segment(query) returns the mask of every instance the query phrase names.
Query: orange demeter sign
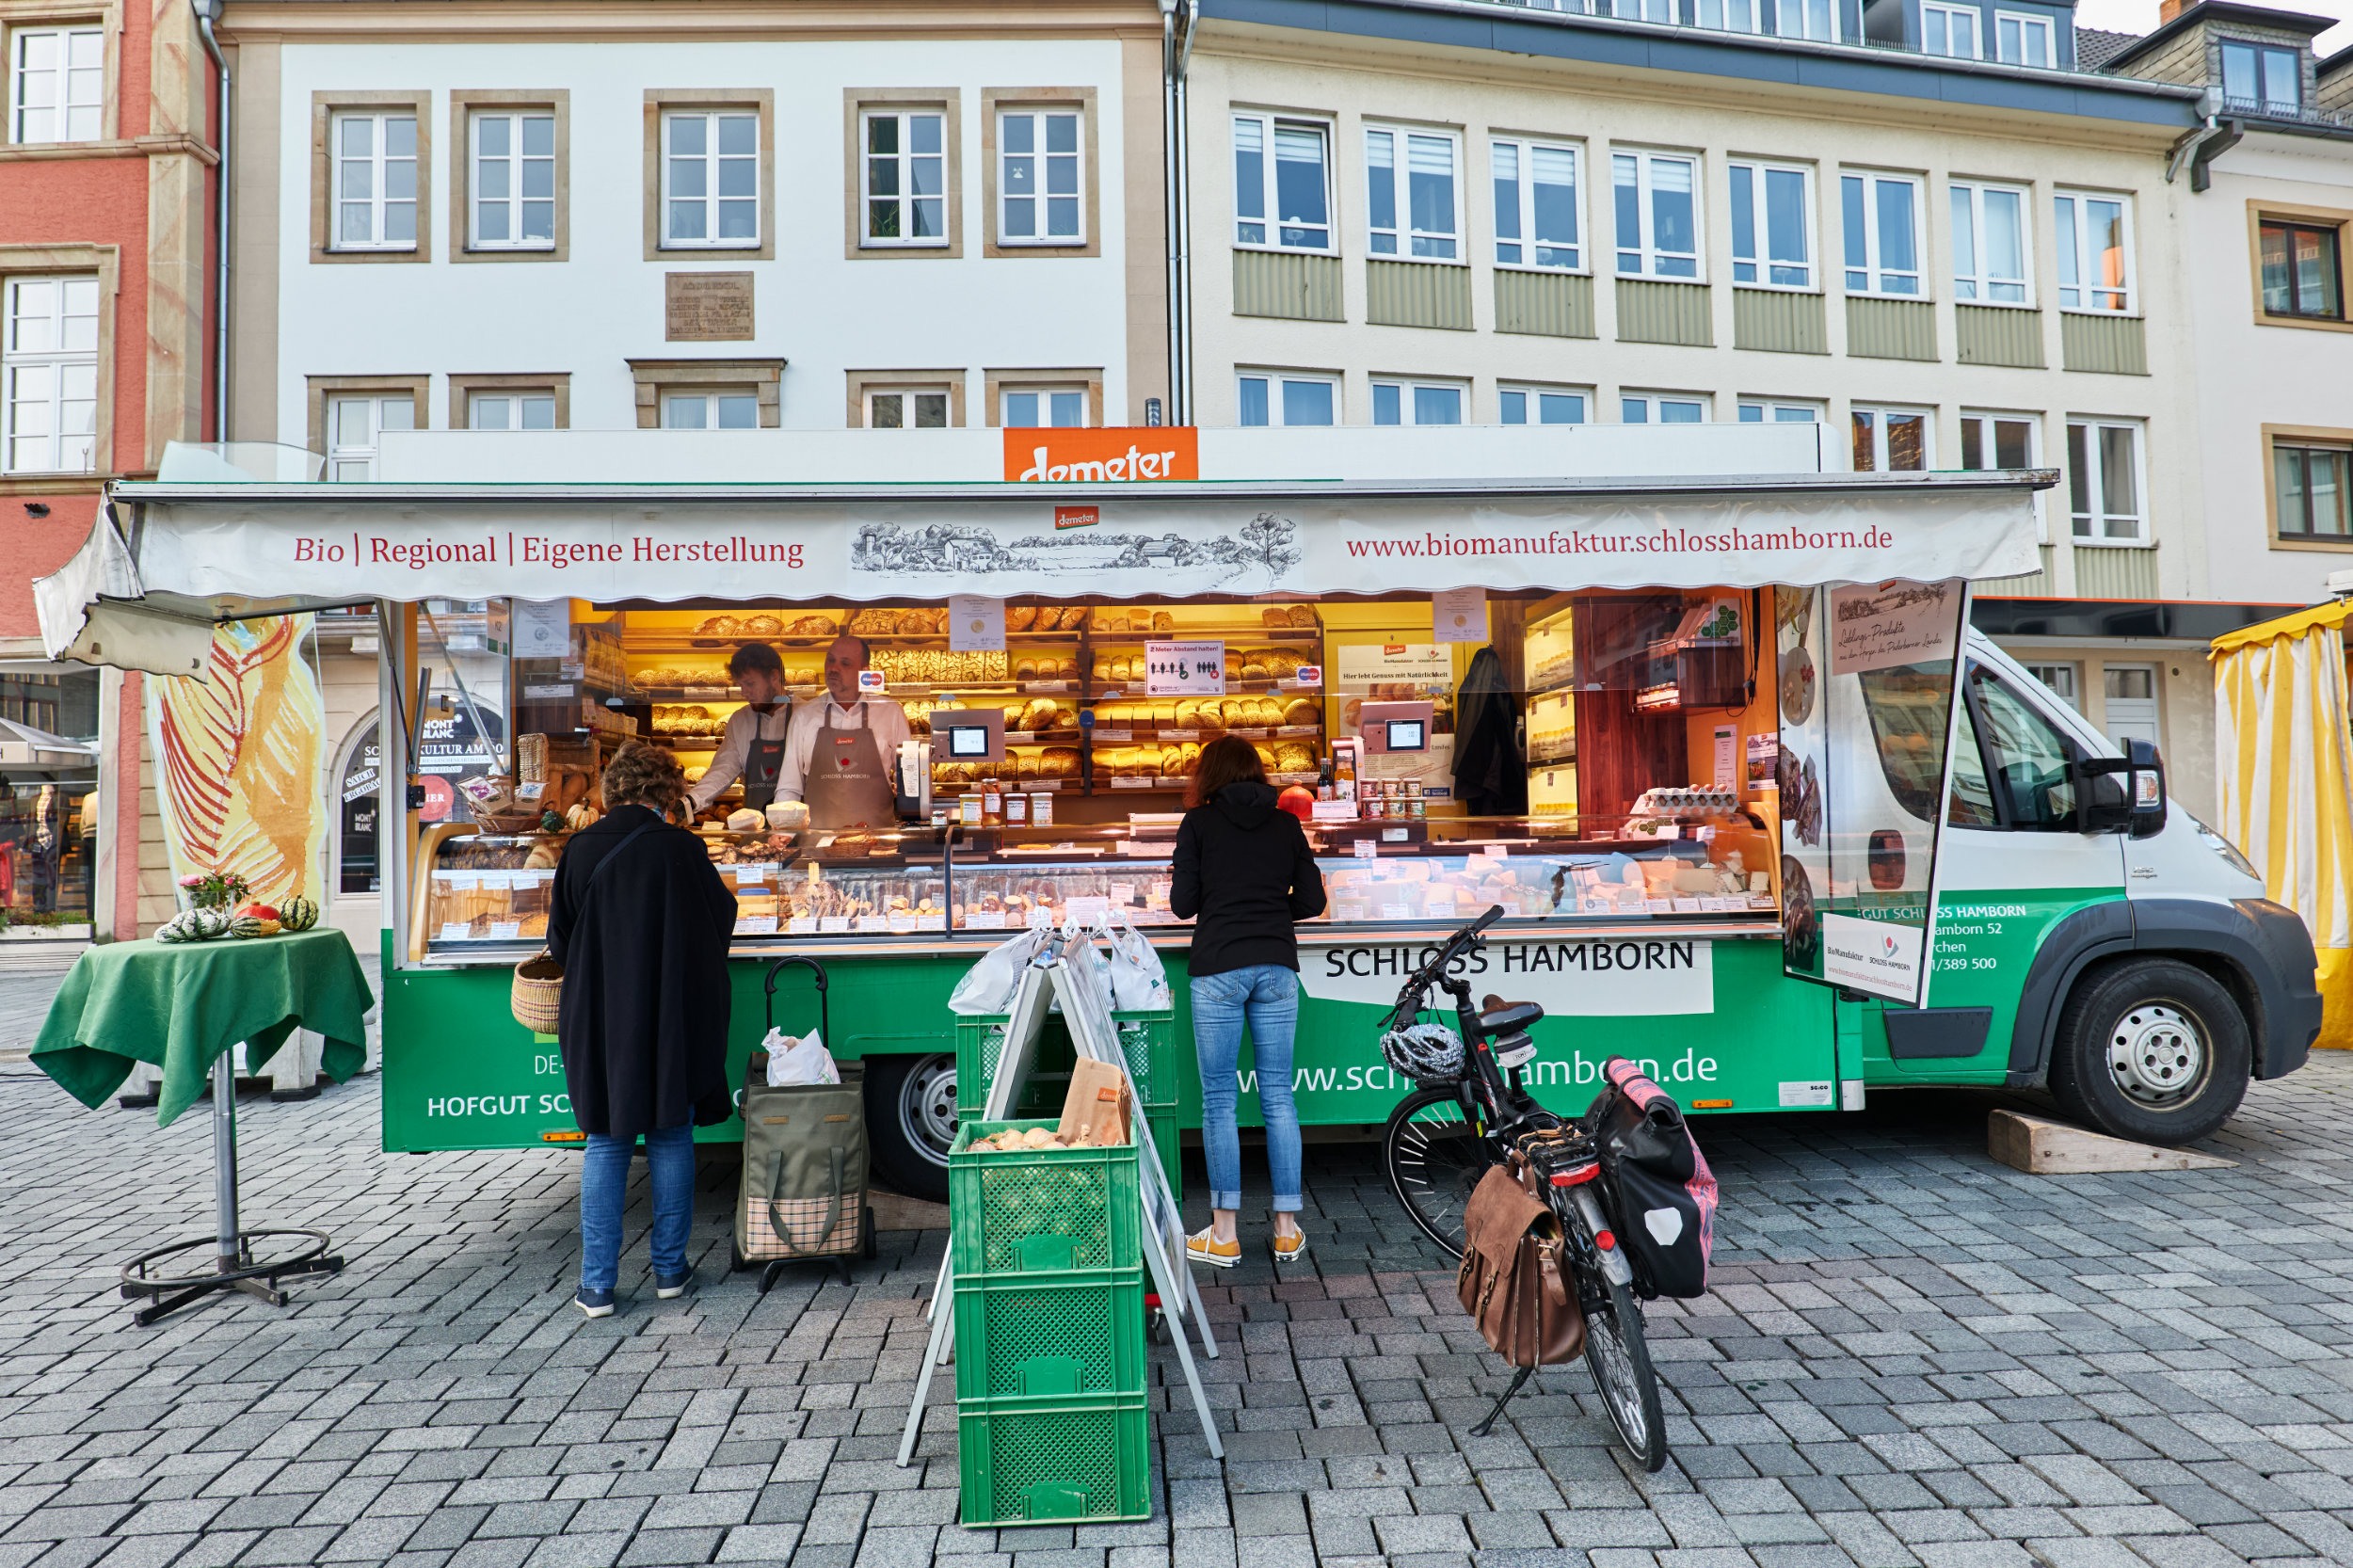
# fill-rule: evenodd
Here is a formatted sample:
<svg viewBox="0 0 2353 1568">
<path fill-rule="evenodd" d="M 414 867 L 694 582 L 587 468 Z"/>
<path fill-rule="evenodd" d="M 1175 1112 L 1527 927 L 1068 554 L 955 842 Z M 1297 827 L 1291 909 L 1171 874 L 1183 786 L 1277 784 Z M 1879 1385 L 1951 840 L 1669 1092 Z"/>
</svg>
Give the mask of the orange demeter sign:
<svg viewBox="0 0 2353 1568">
<path fill-rule="evenodd" d="M 1197 434 L 1193 427 L 1147 426 L 1117 428 L 1008 428 L 1003 431 L 1004 480 L 1017 482 L 1121 483 L 1160 480 L 1190 480 L 1198 478 Z"/>
</svg>

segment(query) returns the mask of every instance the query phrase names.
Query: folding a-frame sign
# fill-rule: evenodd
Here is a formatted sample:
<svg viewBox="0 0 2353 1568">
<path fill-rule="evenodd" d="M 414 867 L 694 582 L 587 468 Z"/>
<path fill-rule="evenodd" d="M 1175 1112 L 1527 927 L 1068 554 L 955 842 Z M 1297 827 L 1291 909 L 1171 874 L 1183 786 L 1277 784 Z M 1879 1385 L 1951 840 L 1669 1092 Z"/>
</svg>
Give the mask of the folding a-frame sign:
<svg viewBox="0 0 2353 1568">
<path fill-rule="evenodd" d="M 1116 1066 L 1127 1081 L 1130 1105 L 1140 1105 L 1112 1015 L 1103 967 L 1089 936 L 1074 932 L 1048 944 L 1021 973 L 981 1119 L 1006 1120 L 1035 1064 L 1037 1048 L 1051 1004 L 1058 1000 L 1077 1053 Z M 1139 1113 L 1130 1117 L 1138 1149 L 1144 1257 L 1151 1273 L 1211 1455 L 1223 1459 L 1222 1444 L 1187 1341 L 1184 1321 L 1188 1306 L 1208 1357 L 1219 1354 L 1186 1257 L 1181 1214 L 1161 1165 L 1147 1121 Z M 941 1266 L 931 1304 L 932 1332 L 897 1455 L 898 1465 L 908 1465 L 918 1439 L 934 1369 L 946 1362 L 953 1344 L 952 1240 Z"/>
</svg>

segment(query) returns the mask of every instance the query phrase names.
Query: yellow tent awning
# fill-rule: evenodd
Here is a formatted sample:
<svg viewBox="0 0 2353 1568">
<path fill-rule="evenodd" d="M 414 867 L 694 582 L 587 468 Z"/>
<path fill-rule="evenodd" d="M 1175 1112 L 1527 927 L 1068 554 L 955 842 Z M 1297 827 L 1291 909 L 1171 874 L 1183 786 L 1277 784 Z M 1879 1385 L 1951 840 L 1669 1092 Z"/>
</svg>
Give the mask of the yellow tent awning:
<svg viewBox="0 0 2353 1568">
<path fill-rule="evenodd" d="M 2210 662 L 2247 646 L 2271 643 L 2282 637 L 2297 638 L 2315 629 L 2326 628 L 2341 632 L 2347 616 L 2353 616 L 2353 600 L 2343 600 L 2298 612 L 2217 637 L 2210 644 Z"/>
</svg>

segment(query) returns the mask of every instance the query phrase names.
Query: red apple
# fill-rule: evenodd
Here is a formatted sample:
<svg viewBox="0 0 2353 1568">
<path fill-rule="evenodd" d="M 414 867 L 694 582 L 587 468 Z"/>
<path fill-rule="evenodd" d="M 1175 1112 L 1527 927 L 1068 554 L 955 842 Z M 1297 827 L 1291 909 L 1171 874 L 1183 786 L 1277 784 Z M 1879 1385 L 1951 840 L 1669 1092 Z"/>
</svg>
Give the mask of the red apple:
<svg viewBox="0 0 2353 1568">
<path fill-rule="evenodd" d="M 1316 798 L 1314 792 L 1303 786 L 1292 785 L 1283 789 L 1278 797 L 1278 808 L 1291 813 L 1304 824 L 1311 820 Z"/>
</svg>

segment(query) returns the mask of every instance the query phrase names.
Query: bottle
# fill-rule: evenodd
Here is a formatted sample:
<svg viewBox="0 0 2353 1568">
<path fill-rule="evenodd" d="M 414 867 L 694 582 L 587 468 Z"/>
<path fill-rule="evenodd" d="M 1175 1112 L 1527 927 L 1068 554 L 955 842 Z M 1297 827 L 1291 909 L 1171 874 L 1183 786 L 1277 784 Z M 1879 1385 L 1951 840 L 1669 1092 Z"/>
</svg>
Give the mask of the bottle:
<svg viewBox="0 0 2353 1568">
<path fill-rule="evenodd" d="M 1030 796 L 1026 793 L 1016 790 L 1004 793 L 1003 802 L 1005 825 L 1012 827 L 1024 827 L 1029 825 L 1029 808 Z"/>
<path fill-rule="evenodd" d="M 980 787 L 982 798 L 982 824 L 985 826 L 1000 826 L 1004 824 L 1003 792 L 1001 782 L 993 776 L 984 780 Z"/>
</svg>

